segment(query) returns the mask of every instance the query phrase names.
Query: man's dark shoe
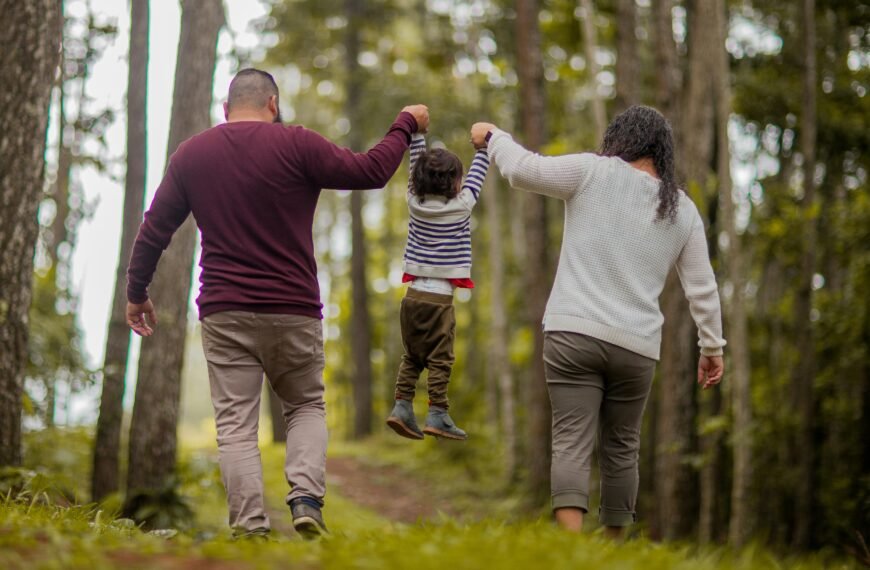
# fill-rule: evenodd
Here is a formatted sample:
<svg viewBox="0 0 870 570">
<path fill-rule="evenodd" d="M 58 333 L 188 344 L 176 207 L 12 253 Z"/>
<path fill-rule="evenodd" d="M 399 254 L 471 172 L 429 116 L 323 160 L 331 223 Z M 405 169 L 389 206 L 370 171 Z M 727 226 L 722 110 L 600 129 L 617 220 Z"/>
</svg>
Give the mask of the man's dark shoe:
<svg viewBox="0 0 870 570">
<path fill-rule="evenodd" d="M 422 440 L 424 437 L 417 424 L 413 408 L 412 402 L 404 399 L 397 399 L 395 405 L 388 418 L 386 424 L 400 436 L 416 440 Z"/>
<path fill-rule="evenodd" d="M 312 540 L 329 534 L 328 530 L 323 520 L 319 502 L 312 498 L 306 497 L 300 497 L 292 500 L 289 504 L 293 520 L 293 524 L 296 531 L 304 540 Z"/>
<path fill-rule="evenodd" d="M 466 440 L 468 436 L 465 431 L 457 427 L 445 408 L 434 406 L 430 406 L 428 414 L 423 431 L 424 434 L 436 437 L 455 440 Z"/>
</svg>

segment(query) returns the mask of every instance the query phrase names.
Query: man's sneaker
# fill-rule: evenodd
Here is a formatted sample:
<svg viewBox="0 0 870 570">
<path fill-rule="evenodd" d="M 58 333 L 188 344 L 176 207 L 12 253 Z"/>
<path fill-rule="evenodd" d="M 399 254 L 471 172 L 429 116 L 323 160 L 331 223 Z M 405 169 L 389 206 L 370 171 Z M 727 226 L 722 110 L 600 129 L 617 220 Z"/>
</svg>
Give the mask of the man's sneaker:
<svg viewBox="0 0 870 570">
<path fill-rule="evenodd" d="M 413 408 L 412 402 L 404 399 L 397 399 L 394 407 L 385 423 L 400 436 L 416 440 L 423 440 L 424 436 L 417 424 Z"/>
<path fill-rule="evenodd" d="M 434 406 L 430 406 L 423 433 L 431 436 L 456 440 L 466 440 L 467 436 L 466 432 L 456 426 L 452 419 L 445 408 Z"/>
<path fill-rule="evenodd" d="M 296 532 L 306 540 L 312 540 L 328 534 L 328 530 L 323 520 L 319 502 L 312 498 L 306 497 L 300 497 L 292 500 L 289 504 L 293 520 L 293 524 Z"/>
</svg>

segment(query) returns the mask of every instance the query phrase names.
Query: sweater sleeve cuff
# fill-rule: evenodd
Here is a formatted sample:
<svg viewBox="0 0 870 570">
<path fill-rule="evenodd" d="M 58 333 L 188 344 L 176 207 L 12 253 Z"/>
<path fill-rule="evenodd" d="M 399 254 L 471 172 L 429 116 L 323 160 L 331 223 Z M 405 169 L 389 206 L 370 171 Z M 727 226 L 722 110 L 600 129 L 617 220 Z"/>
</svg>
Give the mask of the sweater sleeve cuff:
<svg viewBox="0 0 870 570">
<path fill-rule="evenodd" d="M 722 347 L 702 347 L 700 351 L 701 355 L 706 356 L 723 356 L 724 352 Z"/>
<path fill-rule="evenodd" d="M 487 133 L 487 148 L 490 152 L 494 144 L 500 139 L 505 137 L 510 140 L 513 140 L 510 134 L 500 129 L 496 128 Z"/>
<path fill-rule="evenodd" d="M 140 291 L 136 291 L 135 289 L 128 285 L 127 290 L 127 298 L 128 302 L 135 304 L 139 304 L 143 303 L 148 300 L 149 297 L 146 290 L 145 292 Z"/>
</svg>

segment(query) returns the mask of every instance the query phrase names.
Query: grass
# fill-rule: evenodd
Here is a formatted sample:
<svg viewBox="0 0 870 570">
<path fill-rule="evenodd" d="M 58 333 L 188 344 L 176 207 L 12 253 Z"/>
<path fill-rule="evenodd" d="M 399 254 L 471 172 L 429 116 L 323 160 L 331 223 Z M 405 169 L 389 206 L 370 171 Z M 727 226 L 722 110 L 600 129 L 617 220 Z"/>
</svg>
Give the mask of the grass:
<svg viewBox="0 0 870 570">
<path fill-rule="evenodd" d="M 282 499 L 287 487 L 283 479 L 283 448 L 275 445 L 263 446 L 264 477 L 275 540 L 266 543 L 231 541 L 226 525 L 226 508 L 212 447 L 183 448 L 180 472 L 181 491 L 196 508 L 194 528 L 169 538 L 148 534 L 126 520 L 119 520 L 94 505 L 58 505 L 46 483 L 47 473 L 39 480 L 41 486 L 16 495 L 9 491 L 0 501 L 0 569 L 51 568 L 99 570 L 105 568 L 223 569 L 228 568 L 380 569 L 399 568 L 454 570 L 485 568 L 505 569 L 590 567 L 623 570 L 689 569 L 804 570 L 823 568 L 857 570 L 857 563 L 833 560 L 821 554 L 782 559 L 761 548 L 748 548 L 736 553 L 726 548 L 700 548 L 690 545 L 652 543 L 642 539 L 618 546 L 593 533 L 579 537 L 559 531 L 546 518 L 509 521 L 499 515 L 487 520 L 466 522 L 445 516 L 429 522 L 404 525 L 386 519 L 345 499 L 331 489 L 324 515 L 334 535 L 318 542 L 307 543 L 289 535 L 290 518 Z M 431 484 L 433 494 L 451 490 L 469 500 L 506 496 L 500 491 L 466 481 L 469 476 L 448 465 L 433 471 L 426 449 L 376 440 L 367 443 L 334 445 L 333 453 L 405 468 L 410 477 L 419 478 L 422 489 Z M 64 486 L 75 483 L 65 476 L 61 480 Z"/>
<path fill-rule="evenodd" d="M 201 540 L 182 534 L 166 540 L 105 516 L 91 507 L 61 507 L 8 499 L 0 504 L 0 566 L 11 570 L 21 568 L 84 568 L 95 570 L 106 568 L 285 568 L 289 567 L 335 569 L 362 568 L 470 569 L 475 568 L 575 568 L 583 566 L 619 569 L 670 569 L 715 570 L 735 568 L 748 570 L 779 569 L 857 568 L 851 563 L 828 564 L 819 556 L 790 560 L 779 560 L 762 550 L 750 549 L 734 554 L 724 549 L 703 550 L 638 541 L 619 546 L 594 536 L 577 537 L 558 531 L 548 523 L 503 524 L 492 522 L 461 524 L 446 520 L 437 523 L 404 526 L 374 519 L 375 525 L 361 524 L 354 510 L 343 511 L 337 501 L 330 518 L 337 530 L 332 536 L 314 544 L 285 538 L 266 543 L 233 542 L 223 536 Z"/>
</svg>

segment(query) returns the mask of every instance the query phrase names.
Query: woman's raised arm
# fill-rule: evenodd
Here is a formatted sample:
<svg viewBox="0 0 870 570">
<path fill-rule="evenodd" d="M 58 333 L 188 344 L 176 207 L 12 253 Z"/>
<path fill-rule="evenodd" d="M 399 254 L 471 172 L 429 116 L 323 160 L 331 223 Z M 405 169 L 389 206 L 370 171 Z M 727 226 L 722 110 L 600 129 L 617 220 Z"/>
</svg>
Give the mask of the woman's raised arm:
<svg viewBox="0 0 870 570">
<path fill-rule="evenodd" d="M 568 199 L 580 190 L 586 179 L 594 156 L 589 154 L 574 154 L 555 157 L 542 156 L 524 148 L 513 140 L 511 135 L 488 123 L 476 123 L 472 128 L 472 143 L 479 148 L 486 145 L 490 158 L 512 187 L 564 200 Z"/>
</svg>

